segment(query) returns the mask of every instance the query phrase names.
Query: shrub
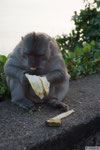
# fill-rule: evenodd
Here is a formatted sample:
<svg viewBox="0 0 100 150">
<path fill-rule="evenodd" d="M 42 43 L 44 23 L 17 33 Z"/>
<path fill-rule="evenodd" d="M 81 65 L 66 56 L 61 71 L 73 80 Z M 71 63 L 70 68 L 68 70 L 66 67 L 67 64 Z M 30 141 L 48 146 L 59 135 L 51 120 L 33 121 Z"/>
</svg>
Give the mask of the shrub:
<svg viewBox="0 0 100 150">
<path fill-rule="evenodd" d="M 3 55 L 0 55 L 0 101 L 7 99 L 10 97 L 10 92 L 7 87 L 6 83 L 5 76 L 3 68 L 5 63 L 7 59 L 7 57 Z"/>
<path fill-rule="evenodd" d="M 76 47 L 75 51 L 74 52 L 66 51 L 62 51 L 62 54 L 64 58 L 66 64 L 70 75 L 71 75 L 71 79 L 78 79 L 86 76 L 92 74 L 96 74 L 94 73 L 100 72 L 100 51 L 98 51 L 99 45 L 96 44 L 95 41 L 91 41 L 90 45 L 89 43 L 84 43 L 82 48 Z"/>
<path fill-rule="evenodd" d="M 58 36 L 55 38 L 61 51 L 66 64 L 72 79 L 76 79 L 81 78 L 87 75 L 92 74 L 99 72 L 100 72 L 100 45 L 99 47 L 100 39 L 100 0 L 94 0 L 94 2 L 93 3 L 89 3 L 88 0 L 84 0 L 86 3 L 85 8 L 84 10 L 80 10 L 80 13 L 75 12 L 74 16 L 72 17 L 72 21 L 73 19 L 75 25 L 75 29 L 71 31 L 72 32 L 68 35 L 64 35 Z"/>
</svg>

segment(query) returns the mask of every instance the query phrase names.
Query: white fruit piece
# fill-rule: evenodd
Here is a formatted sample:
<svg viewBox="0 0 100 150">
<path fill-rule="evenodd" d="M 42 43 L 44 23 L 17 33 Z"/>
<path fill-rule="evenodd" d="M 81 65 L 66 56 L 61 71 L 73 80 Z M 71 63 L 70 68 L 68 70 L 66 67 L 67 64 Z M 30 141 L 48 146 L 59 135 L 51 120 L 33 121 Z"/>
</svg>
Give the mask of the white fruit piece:
<svg viewBox="0 0 100 150">
<path fill-rule="evenodd" d="M 26 74 L 25 75 L 29 81 L 36 95 L 40 97 L 40 99 L 43 99 L 44 95 L 44 89 L 42 83 L 41 85 L 41 81 L 39 77 L 40 76 Z"/>
<path fill-rule="evenodd" d="M 44 90 L 46 93 L 47 96 L 49 94 L 50 84 L 47 79 L 46 77 L 39 77 L 42 83 Z"/>
</svg>

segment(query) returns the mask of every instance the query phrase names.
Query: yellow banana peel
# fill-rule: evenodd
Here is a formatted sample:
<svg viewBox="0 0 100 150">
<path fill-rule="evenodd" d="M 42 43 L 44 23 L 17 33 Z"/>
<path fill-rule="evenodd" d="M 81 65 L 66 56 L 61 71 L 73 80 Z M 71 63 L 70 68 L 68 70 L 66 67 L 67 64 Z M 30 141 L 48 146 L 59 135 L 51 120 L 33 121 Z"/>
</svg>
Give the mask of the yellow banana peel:
<svg viewBox="0 0 100 150">
<path fill-rule="evenodd" d="M 47 80 L 46 77 L 42 77 L 34 75 L 25 74 L 25 75 L 29 81 L 29 83 L 30 83 L 32 88 L 34 91 L 36 95 L 40 97 L 40 99 L 43 99 L 45 92 L 47 96 L 49 93 L 50 84 Z"/>
</svg>

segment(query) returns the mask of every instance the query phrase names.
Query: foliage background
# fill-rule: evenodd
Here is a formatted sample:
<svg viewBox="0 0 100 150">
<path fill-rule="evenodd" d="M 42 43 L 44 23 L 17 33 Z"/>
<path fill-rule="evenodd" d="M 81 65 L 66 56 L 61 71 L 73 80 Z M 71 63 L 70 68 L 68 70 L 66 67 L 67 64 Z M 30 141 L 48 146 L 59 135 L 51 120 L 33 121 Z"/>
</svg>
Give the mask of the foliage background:
<svg viewBox="0 0 100 150">
<path fill-rule="evenodd" d="M 86 0 L 84 1 L 85 5 L 85 9 L 84 10 L 80 10 L 80 11 L 79 15 L 75 10 L 74 16 L 72 18 L 73 22 L 74 20 L 75 27 L 69 35 L 64 35 L 58 36 L 55 38 L 60 48 L 64 59 L 68 69 L 69 73 L 70 74 L 72 79 L 77 79 L 83 77 L 87 75 L 92 74 L 99 72 L 100 72 L 100 0 L 94 0 L 93 4 L 88 2 L 90 1 Z"/>
</svg>

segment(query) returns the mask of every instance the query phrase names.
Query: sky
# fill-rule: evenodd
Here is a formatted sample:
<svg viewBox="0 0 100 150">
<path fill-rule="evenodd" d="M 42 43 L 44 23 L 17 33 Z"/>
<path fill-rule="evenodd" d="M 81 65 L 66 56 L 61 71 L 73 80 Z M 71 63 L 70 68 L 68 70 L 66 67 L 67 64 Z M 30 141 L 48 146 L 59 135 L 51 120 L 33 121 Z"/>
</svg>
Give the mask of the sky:
<svg viewBox="0 0 100 150">
<path fill-rule="evenodd" d="M 67 34 L 74 28 L 74 24 L 72 20 L 71 19 L 74 14 L 74 11 L 80 12 L 79 11 L 84 8 L 83 0 L 0 0 L 0 54 L 8 55 L 14 48 L 18 43 L 20 41 L 21 37 L 30 32 L 34 32 L 32 31 L 39 32 L 43 32 L 48 34 L 51 36 L 55 37 L 56 35 Z"/>
</svg>

